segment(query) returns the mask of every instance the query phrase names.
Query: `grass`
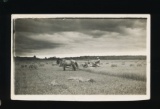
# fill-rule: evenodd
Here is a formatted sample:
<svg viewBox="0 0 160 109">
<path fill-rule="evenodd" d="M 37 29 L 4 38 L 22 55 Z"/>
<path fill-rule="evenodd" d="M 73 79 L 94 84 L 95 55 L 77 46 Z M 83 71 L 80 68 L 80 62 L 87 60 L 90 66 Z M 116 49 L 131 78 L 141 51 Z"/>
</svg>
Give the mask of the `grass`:
<svg viewBox="0 0 160 109">
<path fill-rule="evenodd" d="M 47 94 L 45 95 L 52 94 L 65 94 L 63 95 L 72 94 L 81 94 L 86 95 L 84 94 L 91 95 L 95 94 L 106 95 L 114 94 L 112 95 L 124 94 L 122 95 L 146 94 L 146 83 L 145 64 L 141 67 L 134 66 L 132 67 L 129 66 L 131 63 L 136 65 L 137 63 L 134 61 L 125 61 L 125 65 L 122 65 L 122 61 L 113 61 L 109 60 L 111 61 L 102 61 L 103 65 L 100 66 L 102 67 L 92 68 L 84 68 L 80 67 L 80 70 L 74 71 L 68 67 L 65 72 L 64 70 L 63 72 L 63 68 L 56 65 L 52 66 L 56 62 L 48 61 L 47 64 L 43 61 L 39 63 L 42 63 L 46 65 L 43 67 L 38 67 L 38 69 L 21 68 L 20 66 L 24 64 L 30 65 L 33 62 L 26 61 L 28 62 L 19 62 L 18 61 L 19 65 L 16 65 L 15 72 L 15 94 L 21 95 L 28 94 L 32 95 L 32 94 L 36 95 Z M 117 64 L 117 67 L 111 67 L 112 64 Z M 94 82 L 86 81 L 88 80 L 94 80 Z M 80 61 L 78 62 L 82 63 L 85 61 Z M 38 65 L 38 62 L 33 63 Z M 68 79 L 72 77 L 72 80 Z"/>
<path fill-rule="evenodd" d="M 82 70 L 92 73 L 96 73 L 104 75 L 113 76 L 120 77 L 128 79 L 138 80 L 142 81 L 146 81 L 146 74 L 144 69 L 135 69 L 135 66 L 133 69 L 129 68 L 124 69 L 122 68 L 117 67 L 115 68 L 107 68 L 106 70 L 106 67 L 100 67 L 96 68 L 90 67 L 91 68 L 81 69 Z"/>
<path fill-rule="evenodd" d="M 94 67 L 82 68 L 83 67 L 79 68 L 84 71 L 86 71 L 92 73 L 97 73 L 99 74 L 113 76 L 120 77 L 128 79 L 138 80 L 142 81 L 146 81 L 146 68 L 145 61 L 137 61 L 129 60 L 126 62 L 123 60 L 103 60 L 102 63 L 101 67 L 96 67 L 96 68 Z M 142 65 L 140 66 L 137 65 Z"/>
</svg>

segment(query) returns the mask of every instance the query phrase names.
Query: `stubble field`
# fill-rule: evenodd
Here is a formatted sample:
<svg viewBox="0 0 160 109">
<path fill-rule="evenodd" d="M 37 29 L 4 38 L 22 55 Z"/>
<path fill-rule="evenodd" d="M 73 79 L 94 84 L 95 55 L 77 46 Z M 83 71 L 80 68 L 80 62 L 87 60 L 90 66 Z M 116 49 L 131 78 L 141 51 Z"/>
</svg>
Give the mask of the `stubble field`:
<svg viewBox="0 0 160 109">
<path fill-rule="evenodd" d="M 15 61 L 15 68 L 14 72 L 15 78 L 14 80 L 15 92 L 16 95 L 67 95 L 145 95 L 146 93 L 146 60 L 101 60 L 101 64 L 100 67 L 93 67 L 84 68 L 80 65 L 86 61 L 78 60 L 79 68 L 75 71 L 72 70 L 72 68 L 66 68 L 66 71 L 63 71 L 63 68 L 58 65 L 56 65 L 56 61 L 44 60 L 31 61 L 27 60 L 29 61 Z"/>
</svg>

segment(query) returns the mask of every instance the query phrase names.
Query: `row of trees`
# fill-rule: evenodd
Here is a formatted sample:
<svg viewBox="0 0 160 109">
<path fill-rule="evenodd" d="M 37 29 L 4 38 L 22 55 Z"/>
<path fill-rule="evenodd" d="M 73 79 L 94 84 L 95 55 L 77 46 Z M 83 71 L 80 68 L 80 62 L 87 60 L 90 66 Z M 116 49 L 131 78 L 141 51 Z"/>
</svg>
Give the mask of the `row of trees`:
<svg viewBox="0 0 160 109">
<path fill-rule="evenodd" d="M 67 59 L 82 60 L 94 60 L 98 58 L 96 57 L 98 57 L 102 60 L 145 60 L 146 58 L 146 56 L 79 56 L 81 57 L 68 57 L 64 58 Z M 15 57 L 15 59 L 22 60 L 40 60 L 40 58 L 38 58 L 34 55 L 33 57 Z M 46 58 L 46 57 L 42 59 L 44 60 L 56 60 L 61 58 L 56 57 L 52 57 Z"/>
<path fill-rule="evenodd" d="M 81 57 L 68 57 L 65 59 L 69 59 L 82 60 L 94 60 L 98 58 L 96 57 L 98 57 L 102 60 L 145 60 L 146 58 L 146 56 L 79 56 Z"/>
</svg>

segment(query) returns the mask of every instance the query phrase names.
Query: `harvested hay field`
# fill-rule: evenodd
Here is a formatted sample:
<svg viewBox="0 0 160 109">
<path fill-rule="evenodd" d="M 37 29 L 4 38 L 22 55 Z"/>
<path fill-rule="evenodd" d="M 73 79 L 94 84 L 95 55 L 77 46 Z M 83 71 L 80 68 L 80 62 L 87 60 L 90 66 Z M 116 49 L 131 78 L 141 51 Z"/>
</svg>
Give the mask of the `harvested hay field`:
<svg viewBox="0 0 160 109">
<path fill-rule="evenodd" d="M 15 94 L 18 95 L 51 95 L 49 94 L 58 95 L 112 95 L 145 95 L 146 93 L 146 61 L 144 60 L 103 60 L 100 67 L 90 67 L 84 68 L 80 65 L 85 62 L 81 60 L 78 61 L 79 65 L 79 69 L 75 71 L 72 70 L 72 68 L 66 68 L 66 71 L 63 71 L 63 68 L 58 66 L 55 61 L 42 60 L 40 61 L 35 62 L 29 61 L 16 61 L 15 64 L 15 80 L 14 84 L 15 88 Z M 30 68 L 27 66 L 32 65 L 36 66 L 37 67 Z M 21 67 L 23 65 L 26 67 Z"/>
</svg>

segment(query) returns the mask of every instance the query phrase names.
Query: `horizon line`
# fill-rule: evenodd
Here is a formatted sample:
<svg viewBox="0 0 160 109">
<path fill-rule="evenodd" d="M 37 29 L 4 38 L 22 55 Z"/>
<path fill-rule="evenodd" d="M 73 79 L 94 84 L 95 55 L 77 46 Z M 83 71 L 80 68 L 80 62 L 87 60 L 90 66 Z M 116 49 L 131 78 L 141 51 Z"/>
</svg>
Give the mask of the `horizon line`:
<svg viewBox="0 0 160 109">
<path fill-rule="evenodd" d="M 74 56 L 68 56 L 64 57 L 66 56 L 62 57 L 54 56 L 47 57 L 43 56 L 45 57 L 41 57 L 34 55 L 32 56 L 12 56 L 15 57 L 28 57 L 28 58 L 36 56 L 36 58 L 54 58 L 52 57 L 59 58 L 66 58 L 79 57 L 86 57 L 84 56 L 92 57 L 93 55 L 88 55 Z M 95 57 L 99 56 L 97 57 L 108 56 L 148 56 L 146 55 L 104 55 L 98 56 L 100 55 L 94 55 L 94 58 Z"/>
</svg>

